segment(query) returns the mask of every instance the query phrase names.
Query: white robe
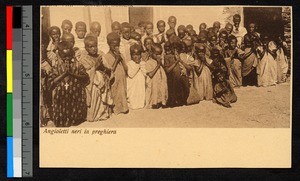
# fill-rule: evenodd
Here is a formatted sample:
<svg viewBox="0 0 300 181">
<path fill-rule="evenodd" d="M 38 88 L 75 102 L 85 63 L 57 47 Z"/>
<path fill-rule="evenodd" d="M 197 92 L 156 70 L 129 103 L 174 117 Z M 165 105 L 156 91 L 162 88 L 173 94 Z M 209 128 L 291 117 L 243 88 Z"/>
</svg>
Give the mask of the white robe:
<svg viewBox="0 0 300 181">
<path fill-rule="evenodd" d="M 144 108 L 145 104 L 145 81 L 146 77 L 145 62 L 143 62 L 143 61 L 138 64 L 131 60 L 127 63 L 128 67 L 127 87 L 127 98 L 129 106 L 132 109 L 139 109 Z"/>
<path fill-rule="evenodd" d="M 78 49 L 82 51 L 83 50 L 85 50 L 84 38 L 82 39 L 76 38 L 75 41 L 74 47 L 80 48 Z"/>
<path fill-rule="evenodd" d="M 127 40 L 123 38 L 121 38 L 120 45 L 120 53 L 124 56 L 125 60 L 126 63 L 130 61 L 131 59 L 130 51 L 130 47 L 136 43 L 138 43 L 135 40 L 131 39 Z"/>
</svg>

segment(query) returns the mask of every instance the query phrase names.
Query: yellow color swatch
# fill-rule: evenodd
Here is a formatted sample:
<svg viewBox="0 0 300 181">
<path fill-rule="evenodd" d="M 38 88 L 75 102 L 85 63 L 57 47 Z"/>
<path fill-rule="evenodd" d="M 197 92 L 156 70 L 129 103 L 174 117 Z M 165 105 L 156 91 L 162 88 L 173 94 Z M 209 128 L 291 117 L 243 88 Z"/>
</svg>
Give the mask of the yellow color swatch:
<svg viewBox="0 0 300 181">
<path fill-rule="evenodd" d="M 7 76 L 7 93 L 12 93 L 13 91 L 13 69 L 12 54 L 12 50 L 7 50 L 6 53 L 6 60 Z"/>
</svg>

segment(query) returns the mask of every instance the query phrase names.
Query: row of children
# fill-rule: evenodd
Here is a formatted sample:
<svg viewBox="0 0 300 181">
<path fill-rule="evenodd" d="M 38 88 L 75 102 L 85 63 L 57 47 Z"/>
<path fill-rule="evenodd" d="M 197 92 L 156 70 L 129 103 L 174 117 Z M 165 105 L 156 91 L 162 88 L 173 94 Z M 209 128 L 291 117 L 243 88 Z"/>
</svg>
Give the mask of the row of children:
<svg viewBox="0 0 300 181">
<path fill-rule="evenodd" d="M 157 22 L 158 34 L 153 35 L 153 26 L 152 22 L 140 23 L 138 29 L 132 28 L 129 23 L 112 22 L 112 32 L 107 35 L 105 44 L 100 36 L 102 26 L 97 22 L 91 23 L 90 33 L 86 35 L 87 31 L 85 22 L 77 22 L 75 28 L 77 39 L 70 33 L 72 29 L 72 23 L 66 19 L 62 24 L 62 36 L 58 27 L 49 27 L 50 43 L 43 48 L 42 53 L 41 73 L 42 81 L 42 96 L 41 101 L 42 109 L 42 125 L 46 125 L 50 119 L 57 127 L 77 125 L 85 121 L 96 121 L 108 119 L 112 114 L 128 113 L 130 109 L 172 107 L 195 104 L 203 100 L 210 100 L 226 107 L 231 107 L 231 103 L 238 101 L 233 88 L 246 85 L 267 86 L 284 81 L 287 70 L 286 47 L 283 41 L 276 44 L 266 36 L 261 37 L 256 31 L 255 23 L 251 23 L 246 31 L 240 25 L 240 16 L 236 14 L 233 18 L 233 25 L 229 23 L 222 30 L 219 22 L 215 22 L 211 28 L 207 28 L 204 23 L 200 24 L 198 35 L 191 25 L 185 26 L 181 25 L 176 29 L 176 17 L 172 16 L 168 19 L 169 30 L 165 31 L 166 23 L 161 20 Z M 104 44 L 108 47 L 107 54 L 103 54 Z"/>
</svg>

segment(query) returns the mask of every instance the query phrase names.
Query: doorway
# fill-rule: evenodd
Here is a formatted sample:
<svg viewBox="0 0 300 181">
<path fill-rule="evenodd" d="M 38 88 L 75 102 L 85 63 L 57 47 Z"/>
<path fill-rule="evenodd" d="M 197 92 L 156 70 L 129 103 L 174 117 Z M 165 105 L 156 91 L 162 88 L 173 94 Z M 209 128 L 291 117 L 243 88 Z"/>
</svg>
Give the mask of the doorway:
<svg viewBox="0 0 300 181">
<path fill-rule="evenodd" d="M 138 23 L 141 21 L 145 22 L 149 22 L 148 21 L 153 23 L 153 8 L 151 7 L 129 7 L 129 21 L 130 25 L 134 26 L 136 28 L 138 27 Z"/>
<path fill-rule="evenodd" d="M 247 28 L 248 24 L 252 22 L 256 23 L 257 27 L 257 32 L 261 33 L 262 34 L 267 34 L 271 37 L 273 37 L 284 34 L 284 26 L 282 18 L 282 8 L 280 7 L 263 7 L 259 8 L 255 7 L 245 7 L 244 10 L 244 19 L 245 27 Z"/>
</svg>

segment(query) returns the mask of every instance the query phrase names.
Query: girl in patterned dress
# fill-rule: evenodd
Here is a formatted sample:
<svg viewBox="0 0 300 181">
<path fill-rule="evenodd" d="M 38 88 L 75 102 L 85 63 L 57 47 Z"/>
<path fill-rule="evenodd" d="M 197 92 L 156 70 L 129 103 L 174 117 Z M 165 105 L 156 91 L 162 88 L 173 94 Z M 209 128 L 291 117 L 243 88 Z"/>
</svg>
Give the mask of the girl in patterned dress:
<svg viewBox="0 0 300 181">
<path fill-rule="evenodd" d="M 57 63 L 53 66 L 49 73 L 48 86 L 51 91 L 53 96 L 52 114 L 52 120 L 56 127 L 66 127 L 75 126 L 80 124 L 86 120 L 87 113 L 86 96 L 85 88 L 89 82 L 89 77 L 85 69 L 81 63 L 78 62 L 74 56 L 74 51 L 71 44 L 67 42 L 60 42 L 58 45 L 58 59 Z"/>
</svg>

